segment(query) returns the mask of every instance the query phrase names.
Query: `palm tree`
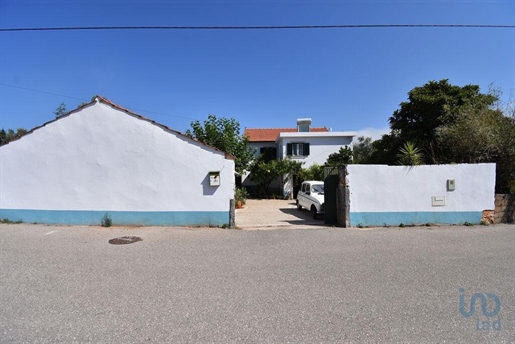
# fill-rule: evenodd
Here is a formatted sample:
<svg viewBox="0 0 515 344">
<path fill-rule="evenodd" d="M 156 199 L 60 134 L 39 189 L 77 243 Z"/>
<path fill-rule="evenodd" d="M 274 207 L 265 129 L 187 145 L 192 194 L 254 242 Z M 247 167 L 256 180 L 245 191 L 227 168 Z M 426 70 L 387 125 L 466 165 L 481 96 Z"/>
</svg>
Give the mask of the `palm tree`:
<svg viewBox="0 0 515 344">
<path fill-rule="evenodd" d="M 423 164 L 423 154 L 419 148 L 415 146 L 415 144 L 409 141 L 404 144 L 404 146 L 399 149 L 399 154 L 397 154 L 398 159 L 398 165 L 415 166 Z"/>
</svg>

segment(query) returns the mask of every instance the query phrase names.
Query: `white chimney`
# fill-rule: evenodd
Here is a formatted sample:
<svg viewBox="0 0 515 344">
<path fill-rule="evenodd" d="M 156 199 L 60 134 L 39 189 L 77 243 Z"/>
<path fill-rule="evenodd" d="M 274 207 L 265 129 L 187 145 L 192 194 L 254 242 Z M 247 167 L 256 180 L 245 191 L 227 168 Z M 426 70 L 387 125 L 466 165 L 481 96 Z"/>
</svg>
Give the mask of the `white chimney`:
<svg viewBox="0 0 515 344">
<path fill-rule="evenodd" d="M 311 118 L 298 118 L 297 121 L 297 126 L 298 132 L 310 132 L 310 127 L 312 122 Z"/>
</svg>

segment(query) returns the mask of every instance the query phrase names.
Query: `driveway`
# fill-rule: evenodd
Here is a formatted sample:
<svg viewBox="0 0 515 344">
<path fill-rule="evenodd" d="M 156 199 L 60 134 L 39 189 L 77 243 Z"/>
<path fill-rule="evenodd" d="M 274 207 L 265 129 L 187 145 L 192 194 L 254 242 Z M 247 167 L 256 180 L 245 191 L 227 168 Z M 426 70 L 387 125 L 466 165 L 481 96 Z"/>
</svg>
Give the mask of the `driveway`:
<svg viewBox="0 0 515 344">
<path fill-rule="evenodd" d="M 285 227 L 295 226 L 297 228 L 300 226 L 323 226 L 324 222 L 323 218 L 314 220 L 311 213 L 304 209 L 300 212 L 296 207 L 295 200 L 270 200 L 266 199 L 262 200 L 248 199 L 245 208 L 240 209 L 236 209 L 236 226 L 240 228 L 256 228 L 284 226 Z"/>
</svg>

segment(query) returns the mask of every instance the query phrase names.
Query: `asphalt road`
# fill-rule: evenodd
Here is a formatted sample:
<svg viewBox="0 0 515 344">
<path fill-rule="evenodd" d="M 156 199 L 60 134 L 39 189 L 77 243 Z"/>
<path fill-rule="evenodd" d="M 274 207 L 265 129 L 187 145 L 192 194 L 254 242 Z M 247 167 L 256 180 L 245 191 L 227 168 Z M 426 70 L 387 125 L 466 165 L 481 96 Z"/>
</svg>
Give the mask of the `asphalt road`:
<svg viewBox="0 0 515 344">
<path fill-rule="evenodd" d="M 324 342 L 369 343 L 410 342 L 414 343 L 445 342 L 481 343 L 490 342 L 515 342 L 515 225 L 400 228 L 365 230 L 318 227 L 312 229 L 246 230 L 156 228 L 134 229 L 2 224 L 0 228 L 0 343 L 48 343 L 237 342 Z M 128 235 L 140 236 L 143 240 L 129 245 L 110 245 L 108 239 Z M 463 288 L 464 312 L 470 310 L 471 296 L 478 298 L 474 315 L 465 318 L 460 311 L 460 288 Z M 499 312 L 488 318 L 480 306 L 481 296 L 487 301 L 486 314 Z M 486 297 L 486 293 L 494 293 L 502 307 L 498 310 L 492 296 Z"/>
</svg>

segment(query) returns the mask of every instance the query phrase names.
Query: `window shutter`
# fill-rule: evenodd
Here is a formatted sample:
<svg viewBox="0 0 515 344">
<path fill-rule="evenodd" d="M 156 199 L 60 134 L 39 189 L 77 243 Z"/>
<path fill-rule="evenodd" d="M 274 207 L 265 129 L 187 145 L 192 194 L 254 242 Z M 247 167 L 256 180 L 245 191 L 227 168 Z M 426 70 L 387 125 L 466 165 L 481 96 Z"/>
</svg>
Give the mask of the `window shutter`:
<svg viewBox="0 0 515 344">
<path fill-rule="evenodd" d="M 292 143 L 287 143 L 287 156 L 292 156 Z"/>
<path fill-rule="evenodd" d="M 304 143 L 303 151 L 303 155 L 306 156 L 308 156 L 310 153 L 310 144 L 308 143 Z"/>
</svg>

